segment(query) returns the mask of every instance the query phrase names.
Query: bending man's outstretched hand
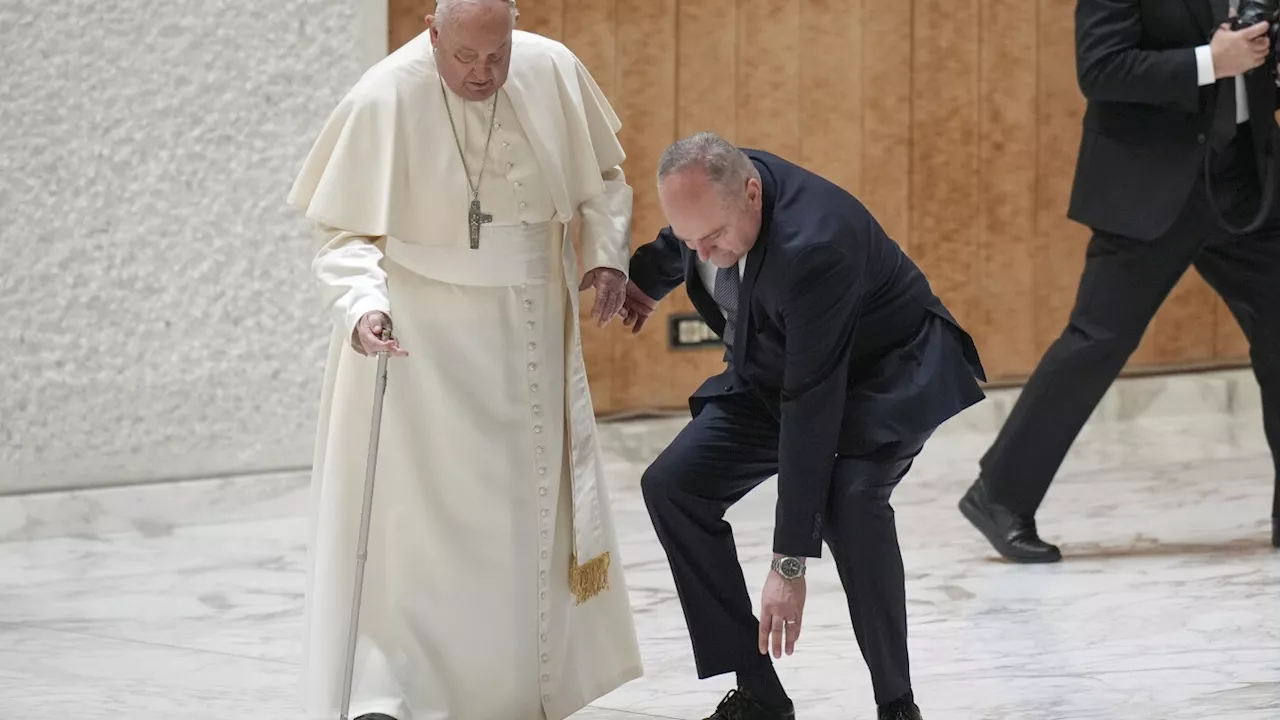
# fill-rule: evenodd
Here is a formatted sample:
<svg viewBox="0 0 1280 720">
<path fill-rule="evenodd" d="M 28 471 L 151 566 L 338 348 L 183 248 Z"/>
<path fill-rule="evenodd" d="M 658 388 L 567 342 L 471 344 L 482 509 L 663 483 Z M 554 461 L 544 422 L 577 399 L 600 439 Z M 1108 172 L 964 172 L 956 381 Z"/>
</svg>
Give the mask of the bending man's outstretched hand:
<svg viewBox="0 0 1280 720">
<path fill-rule="evenodd" d="M 781 658 L 783 654 L 791 655 L 801 631 L 807 589 L 804 578 L 785 579 L 777 573 L 770 571 L 762 595 L 758 643 L 759 652 L 763 655 L 771 653 L 776 658 Z"/>
<path fill-rule="evenodd" d="M 632 282 L 627 282 L 624 301 L 620 312 L 626 327 L 631 327 L 633 335 L 639 333 L 644 324 L 657 307 L 658 301 L 652 299 L 642 291 Z"/>
</svg>

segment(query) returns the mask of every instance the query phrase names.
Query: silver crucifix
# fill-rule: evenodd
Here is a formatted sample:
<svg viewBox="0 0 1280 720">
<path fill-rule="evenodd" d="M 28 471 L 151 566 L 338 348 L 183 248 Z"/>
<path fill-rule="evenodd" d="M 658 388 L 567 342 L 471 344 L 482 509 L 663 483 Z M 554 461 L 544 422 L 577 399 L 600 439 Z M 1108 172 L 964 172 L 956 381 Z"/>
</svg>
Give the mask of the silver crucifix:
<svg viewBox="0 0 1280 720">
<path fill-rule="evenodd" d="M 479 249 L 480 229 L 482 224 L 486 224 L 492 222 L 493 218 L 492 214 L 482 212 L 478 199 L 473 199 L 470 203 L 468 215 L 468 220 L 470 239 L 470 245 L 471 249 Z"/>
</svg>

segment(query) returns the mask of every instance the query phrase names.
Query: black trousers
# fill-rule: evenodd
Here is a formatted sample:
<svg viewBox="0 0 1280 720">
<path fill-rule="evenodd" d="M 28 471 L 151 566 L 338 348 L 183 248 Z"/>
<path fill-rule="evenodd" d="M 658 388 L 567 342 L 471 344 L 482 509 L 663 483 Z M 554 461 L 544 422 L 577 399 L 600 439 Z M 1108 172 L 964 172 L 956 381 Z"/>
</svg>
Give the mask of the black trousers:
<svg viewBox="0 0 1280 720">
<path fill-rule="evenodd" d="M 749 669 L 771 661 L 758 652 L 758 622 L 738 559 L 731 527 L 723 518 L 729 507 L 778 471 L 778 424 L 754 394 L 741 393 L 714 398 L 643 474 L 643 495 L 659 540 L 667 555 L 685 615 L 700 678 Z M 862 457 L 838 458 L 824 533 L 846 594 L 854 632 L 871 675 L 877 703 L 893 702 L 910 691 L 904 576 L 890 496 L 928 436 L 881 447 Z"/>
<path fill-rule="evenodd" d="M 1192 266 L 1226 302 L 1250 343 L 1252 367 L 1261 389 L 1265 433 L 1274 457 L 1280 457 L 1280 303 L 1280 213 L 1274 212 L 1260 230 L 1245 236 L 1232 235 L 1219 227 L 1208 204 L 1203 179 L 1195 185 L 1182 215 L 1164 236 L 1146 242 L 1096 230 L 1088 247 L 1085 266 L 1067 327 L 1046 353 L 1023 390 L 1000 434 L 980 464 L 992 499 L 1019 513 L 1035 514 L 1058 468 L 1082 427 L 1137 346 L 1155 312 L 1184 273 Z M 1261 192 L 1249 134 L 1243 125 L 1213 179 L 1215 197 L 1231 224 L 1241 228 L 1255 215 Z M 1273 498 L 1273 515 L 1280 515 L 1280 483 Z"/>
</svg>

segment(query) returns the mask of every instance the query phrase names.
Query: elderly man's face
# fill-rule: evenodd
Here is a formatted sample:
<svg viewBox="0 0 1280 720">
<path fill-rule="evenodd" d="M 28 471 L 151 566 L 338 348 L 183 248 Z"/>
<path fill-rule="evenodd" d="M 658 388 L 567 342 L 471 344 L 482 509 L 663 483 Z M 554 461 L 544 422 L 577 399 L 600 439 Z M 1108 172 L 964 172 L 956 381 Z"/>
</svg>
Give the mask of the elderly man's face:
<svg viewBox="0 0 1280 720">
<path fill-rule="evenodd" d="M 506 0 L 485 0 L 484 2 L 463 4 L 454 9 L 445 27 L 437 27 L 433 16 L 427 19 L 440 73 L 446 85 L 465 100 L 480 101 L 488 99 L 502 87 L 507 78 L 511 61 L 512 20 L 510 6 Z"/>
<path fill-rule="evenodd" d="M 701 259 L 721 268 L 730 268 L 750 251 L 757 239 L 761 221 L 761 186 L 757 179 L 751 178 L 740 188 L 718 189 L 707 177 L 703 170 L 692 168 L 666 176 L 659 186 L 659 201 L 672 232 Z"/>
</svg>

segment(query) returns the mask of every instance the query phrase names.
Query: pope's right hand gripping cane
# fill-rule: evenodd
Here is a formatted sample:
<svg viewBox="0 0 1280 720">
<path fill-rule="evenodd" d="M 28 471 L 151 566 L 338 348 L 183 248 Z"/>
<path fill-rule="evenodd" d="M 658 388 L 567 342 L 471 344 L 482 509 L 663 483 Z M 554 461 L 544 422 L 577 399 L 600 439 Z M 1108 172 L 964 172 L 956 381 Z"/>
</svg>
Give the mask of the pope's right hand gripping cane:
<svg viewBox="0 0 1280 720">
<path fill-rule="evenodd" d="M 342 699 L 341 720 L 349 720 L 355 658 L 365 565 L 366 561 L 376 466 L 381 424 L 382 409 L 387 377 L 388 350 L 377 352 L 377 370 L 373 400 L 373 409 L 358 546 L 356 557 L 356 570 L 353 599 L 349 627 L 349 633 Z M 390 328 L 384 325 L 381 335 L 383 342 L 388 341 L 392 338 Z"/>
</svg>

